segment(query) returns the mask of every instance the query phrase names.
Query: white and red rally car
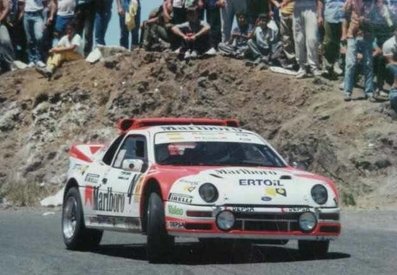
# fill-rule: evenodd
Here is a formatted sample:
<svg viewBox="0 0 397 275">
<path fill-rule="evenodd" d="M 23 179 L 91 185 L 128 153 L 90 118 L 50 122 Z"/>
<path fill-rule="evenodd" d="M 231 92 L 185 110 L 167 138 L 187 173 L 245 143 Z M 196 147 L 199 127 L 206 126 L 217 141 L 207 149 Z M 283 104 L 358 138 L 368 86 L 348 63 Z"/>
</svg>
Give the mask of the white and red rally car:
<svg viewBox="0 0 397 275">
<path fill-rule="evenodd" d="M 118 127 L 121 133 L 109 146 L 99 145 L 74 145 L 70 151 L 70 167 L 64 195 L 62 226 L 64 241 L 68 249 L 87 249 L 99 244 L 103 230 L 111 230 L 142 233 L 147 235 L 147 250 L 149 262 L 160 261 L 171 249 L 175 236 L 196 237 L 204 240 L 234 239 L 260 241 L 280 241 L 297 240 L 300 252 L 320 256 L 327 254 L 330 240 L 336 239 L 340 234 L 341 227 L 339 219 L 338 193 L 334 184 L 330 179 L 290 167 L 283 159 L 259 134 L 239 128 L 238 121 L 229 120 L 190 118 L 152 118 L 148 119 L 125 119 L 119 122 Z"/>
</svg>

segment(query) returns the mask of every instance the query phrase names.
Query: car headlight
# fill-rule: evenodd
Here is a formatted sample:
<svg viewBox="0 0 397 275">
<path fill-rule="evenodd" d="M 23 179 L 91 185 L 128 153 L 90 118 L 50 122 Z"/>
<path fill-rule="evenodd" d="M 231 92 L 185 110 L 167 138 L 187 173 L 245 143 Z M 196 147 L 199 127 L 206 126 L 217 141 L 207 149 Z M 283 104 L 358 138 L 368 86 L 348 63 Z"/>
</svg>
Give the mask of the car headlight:
<svg viewBox="0 0 397 275">
<path fill-rule="evenodd" d="M 306 213 L 302 213 L 299 217 L 299 223 L 300 229 L 304 232 L 309 232 L 313 230 L 316 227 L 317 221 L 315 214 L 311 212 L 304 212 Z"/>
<path fill-rule="evenodd" d="M 328 196 L 327 189 L 322 185 L 319 184 L 314 186 L 313 187 L 311 190 L 311 195 L 314 201 L 318 204 L 322 205 L 326 203 L 328 199 Z"/>
<path fill-rule="evenodd" d="M 222 231 L 227 231 L 231 229 L 234 226 L 235 220 L 234 214 L 230 211 L 229 211 L 225 210 L 227 211 L 222 211 L 219 213 L 218 214 L 216 218 L 216 223 L 219 229 L 224 230 Z"/>
<path fill-rule="evenodd" d="M 218 198 L 218 192 L 216 188 L 213 184 L 209 183 L 205 183 L 199 187 L 199 193 L 201 197 L 205 202 L 210 203 L 215 202 Z"/>
</svg>

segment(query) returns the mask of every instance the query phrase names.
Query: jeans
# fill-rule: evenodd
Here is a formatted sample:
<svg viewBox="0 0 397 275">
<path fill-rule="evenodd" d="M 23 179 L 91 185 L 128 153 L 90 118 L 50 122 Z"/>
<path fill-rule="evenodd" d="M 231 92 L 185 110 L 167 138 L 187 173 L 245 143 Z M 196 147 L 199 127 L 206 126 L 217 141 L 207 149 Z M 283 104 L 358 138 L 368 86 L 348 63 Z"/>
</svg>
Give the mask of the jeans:
<svg viewBox="0 0 397 275">
<path fill-rule="evenodd" d="M 129 31 L 128 30 L 125 23 L 125 16 L 119 16 L 120 32 L 121 30 L 120 37 L 120 46 L 122 46 L 128 49 L 131 49 L 137 46 L 139 46 L 139 39 L 140 19 L 141 8 L 139 4 L 139 6 L 135 20 L 136 27 L 133 30 Z M 129 35 L 131 32 L 131 48 L 129 45 Z"/>
<path fill-rule="evenodd" d="M 74 15 L 62 16 L 57 15 L 56 19 L 55 28 L 55 33 L 57 38 L 62 38 L 66 33 L 66 28 L 74 19 Z"/>
<path fill-rule="evenodd" d="M 229 42 L 231 34 L 234 16 L 238 12 L 246 13 L 247 11 L 247 3 L 246 1 L 238 0 L 226 0 L 225 3 L 225 7 L 221 8 L 222 26 L 222 42 Z"/>
<path fill-rule="evenodd" d="M 76 11 L 75 16 L 76 14 L 77 28 L 77 32 L 81 37 L 84 31 L 84 53 L 86 57 L 92 50 L 93 40 L 93 31 L 95 15 L 95 1 L 89 3 L 85 4 L 81 4 L 76 7 Z"/>
<path fill-rule="evenodd" d="M 397 114 L 397 88 L 392 88 L 389 93 L 389 98 L 391 107 Z"/>
<path fill-rule="evenodd" d="M 25 32 L 27 37 L 28 59 L 29 62 L 37 63 L 38 61 L 42 61 L 42 51 L 41 53 L 43 36 L 44 27 L 44 23 L 42 11 L 38 11 L 36 12 L 25 12 L 24 17 L 24 24 Z"/>
<path fill-rule="evenodd" d="M 105 37 L 109 22 L 111 18 L 113 0 L 97 0 L 96 3 L 95 27 L 95 43 L 98 45 L 106 45 L 105 41 Z"/>
<path fill-rule="evenodd" d="M 330 23 L 326 21 L 324 23 L 324 27 L 325 33 L 323 45 L 324 56 L 324 60 L 327 68 L 332 67 L 337 60 L 339 56 L 340 47 L 340 43 L 342 32 L 342 23 Z"/>
<path fill-rule="evenodd" d="M 295 47 L 293 33 L 293 15 L 284 14 L 280 14 L 280 32 L 281 38 L 283 45 L 283 50 L 287 59 L 290 60 L 294 61 L 296 56 L 295 55 Z"/>
<path fill-rule="evenodd" d="M 9 71 L 11 63 L 14 61 L 14 52 L 10 36 L 8 31 L 6 27 L 0 23 L 0 66 L 5 69 Z"/>
<path fill-rule="evenodd" d="M 211 48 L 212 47 L 216 49 L 217 49 L 218 45 L 221 41 L 221 35 L 222 37 L 221 30 L 221 23 L 220 12 L 219 8 L 209 8 L 209 6 L 206 10 L 206 16 L 208 24 L 211 26 L 210 33 Z"/>
<path fill-rule="evenodd" d="M 360 48 L 363 56 L 362 63 L 363 67 L 363 71 L 365 79 L 364 88 L 366 95 L 371 96 L 373 93 L 374 88 L 373 85 L 373 60 L 372 53 L 373 39 L 371 38 L 357 39 L 359 38 L 349 38 L 347 41 L 346 63 L 345 70 L 344 86 L 344 90 L 347 95 L 352 93 L 355 80 L 355 75 L 357 64 L 357 55 Z"/>
</svg>

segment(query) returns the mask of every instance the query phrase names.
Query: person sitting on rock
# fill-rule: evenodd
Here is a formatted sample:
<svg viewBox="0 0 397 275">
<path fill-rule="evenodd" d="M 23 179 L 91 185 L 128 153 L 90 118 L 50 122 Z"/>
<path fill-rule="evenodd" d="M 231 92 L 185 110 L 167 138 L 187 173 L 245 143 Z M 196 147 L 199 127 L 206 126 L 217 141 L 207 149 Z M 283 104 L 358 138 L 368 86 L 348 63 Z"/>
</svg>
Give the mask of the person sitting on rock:
<svg viewBox="0 0 397 275">
<path fill-rule="evenodd" d="M 44 68 L 37 68 L 37 71 L 47 77 L 51 77 L 57 68 L 60 67 L 63 62 L 68 61 L 72 61 L 84 58 L 83 57 L 83 49 L 81 35 L 77 34 L 75 29 L 75 25 L 76 24 L 72 23 L 67 26 L 66 31 L 66 35 L 61 38 L 56 47 L 53 48 L 49 51 L 50 55 L 47 61 L 47 66 Z"/>
<path fill-rule="evenodd" d="M 249 49 L 247 53 L 250 56 L 258 63 L 263 62 L 267 64 L 273 64 L 278 59 L 282 52 L 282 44 L 279 38 L 278 32 L 278 28 L 271 25 L 269 25 L 271 18 L 269 14 L 260 14 L 257 19 L 256 25 L 252 39 L 248 40 L 248 45 Z"/>
<path fill-rule="evenodd" d="M 142 27 L 142 35 L 141 33 L 142 41 L 142 45 L 144 49 L 149 51 L 154 50 L 160 51 L 170 46 L 168 44 L 170 41 L 169 33 L 172 25 L 168 19 L 164 15 L 163 9 L 168 7 L 161 6 L 151 11 L 149 15 L 149 19 L 143 22 Z"/>
<path fill-rule="evenodd" d="M 228 42 L 224 43 L 220 43 L 218 46 L 219 51 L 221 54 L 237 58 L 244 58 L 246 53 L 248 49 L 248 41 L 252 35 L 252 29 L 253 31 L 252 25 L 249 24 L 248 19 L 246 14 L 241 12 L 236 14 L 237 23 L 237 27 L 232 31 L 231 38 Z"/>
<path fill-rule="evenodd" d="M 172 28 L 172 32 L 183 39 L 181 46 L 179 50 L 180 54 L 184 54 L 185 59 L 196 58 L 200 54 L 202 54 L 209 50 L 210 46 L 209 34 L 210 28 L 209 24 L 199 19 L 199 13 L 197 7 L 191 7 L 187 9 L 187 22 L 180 24 L 176 25 Z"/>
</svg>

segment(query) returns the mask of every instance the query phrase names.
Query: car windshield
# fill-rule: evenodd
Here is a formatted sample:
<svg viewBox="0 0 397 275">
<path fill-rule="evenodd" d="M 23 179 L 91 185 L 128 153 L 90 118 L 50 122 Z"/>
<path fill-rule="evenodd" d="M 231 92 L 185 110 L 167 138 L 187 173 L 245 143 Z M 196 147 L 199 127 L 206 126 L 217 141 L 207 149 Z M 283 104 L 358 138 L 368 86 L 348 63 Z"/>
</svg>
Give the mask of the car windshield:
<svg viewBox="0 0 397 275">
<path fill-rule="evenodd" d="M 179 165 L 184 166 L 188 165 L 221 166 L 248 166 L 279 167 L 285 167 L 284 163 L 269 146 L 262 144 L 235 142 L 207 142 L 187 142 L 165 143 L 155 145 L 155 155 L 157 163 L 163 165 Z"/>
</svg>

